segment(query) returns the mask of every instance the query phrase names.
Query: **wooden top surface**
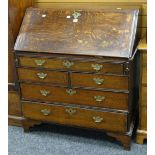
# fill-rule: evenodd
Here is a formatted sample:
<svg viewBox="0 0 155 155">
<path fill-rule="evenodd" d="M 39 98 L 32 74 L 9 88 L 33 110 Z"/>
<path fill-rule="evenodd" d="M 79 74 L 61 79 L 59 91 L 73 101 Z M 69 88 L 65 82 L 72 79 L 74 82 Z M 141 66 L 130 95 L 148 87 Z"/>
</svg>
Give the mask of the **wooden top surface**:
<svg viewBox="0 0 155 155">
<path fill-rule="evenodd" d="M 42 52 L 53 53 L 69 54 L 88 55 L 116 57 L 120 57 L 127 58 L 131 57 L 132 53 L 137 24 L 138 12 L 137 10 L 112 10 L 96 9 L 94 8 L 82 10 L 72 9 L 62 9 L 58 10 L 50 9 L 28 8 L 25 15 L 15 46 L 15 50 L 22 51 Z"/>
</svg>

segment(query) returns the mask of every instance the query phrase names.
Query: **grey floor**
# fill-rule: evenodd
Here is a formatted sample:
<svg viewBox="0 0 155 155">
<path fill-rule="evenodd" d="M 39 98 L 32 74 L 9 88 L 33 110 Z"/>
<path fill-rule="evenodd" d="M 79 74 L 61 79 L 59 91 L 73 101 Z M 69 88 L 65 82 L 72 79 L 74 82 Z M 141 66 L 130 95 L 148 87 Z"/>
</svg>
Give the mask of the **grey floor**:
<svg viewBox="0 0 155 155">
<path fill-rule="evenodd" d="M 31 132 L 27 133 L 23 133 L 23 129 L 19 127 L 17 127 L 9 126 L 8 134 L 9 136 L 9 155 L 146 155 L 147 149 L 147 144 L 141 145 L 136 144 L 133 139 L 133 141 L 131 147 L 131 151 L 126 151 L 122 149 L 121 145 L 117 142 L 113 141 L 103 134 L 98 132 L 91 131 L 72 128 L 63 127 L 57 126 L 47 126 L 46 124 L 44 125 L 33 128 Z"/>
</svg>

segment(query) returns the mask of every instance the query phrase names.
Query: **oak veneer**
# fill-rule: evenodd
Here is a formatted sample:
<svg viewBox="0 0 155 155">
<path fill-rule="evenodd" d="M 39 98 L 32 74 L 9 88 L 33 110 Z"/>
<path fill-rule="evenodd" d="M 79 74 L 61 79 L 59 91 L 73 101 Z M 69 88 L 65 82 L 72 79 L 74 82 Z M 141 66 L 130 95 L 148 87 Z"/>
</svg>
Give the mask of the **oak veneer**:
<svg viewBox="0 0 155 155">
<path fill-rule="evenodd" d="M 140 84 L 139 94 L 140 98 L 139 99 L 139 122 L 137 132 L 136 138 L 136 142 L 139 144 L 143 144 L 145 139 L 147 139 L 147 48 L 146 37 L 144 37 L 141 41 L 139 45 L 140 59 L 140 77 L 139 86 Z"/>
<path fill-rule="evenodd" d="M 72 107 L 67 106 L 55 105 L 32 103 L 23 103 L 22 109 L 23 107 L 24 116 L 33 120 L 37 120 L 41 121 L 52 122 L 68 125 L 85 127 L 89 128 L 93 128 L 111 131 L 123 132 L 127 132 L 127 129 L 125 125 L 123 125 L 127 123 L 127 115 L 121 113 L 119 114 L 114 112 L 110 112 L 102 111 L 102 112 L 94 110 L 80 108 L 71 106 Z M 93 117 L 98 117 L 102 120 L 95 121 Z M 49 113 L 47 114 L 44 113 L 43 110 L 49 110 Z M 111 124 L 108 123 L 111 122 Z"/>
<path fill-rule="evenodd" d="M 126 76 L 120 76 L 110 75 L 94 74 L 96 75 L 92 74 L 86 74 L 76 73 L 72 73 L 71 76 L 71 82 L 72 86 L 90 87 L 105 88 L 109 89 L 122 90 L 126 90 L 130 89 L 128 87 L 128 77 Z M 98 81 L 99 79 L 99 83 Z M 101 79 L 101 83 L 100 81 Z"/>
<path fill-rule="evenodd" d="M 107 61 L 103 62 L 103 58 L 100 60 L 90 60 L 92 61 L 83 58 L 79 58 L 78 60 L 74 57 L 70 57 L 69 59 L 63 56 L 61 58 L 59 57 L 51 57 L 50 59 L 46 57 L 41 59 L 37 57 L 31 58 L 33 57 L 21 57 L 23 56 L 19 57 L 19 66 L 30 67 L 39 67 L 36 63 L 35 61 L 38 60 L 42 60 L 46 62 L 41 66 L 41 68 L 50 69 L 52 70 L 53 69 L 67 70 L 67 69 L 64 65 L 65 62 L 68 61 L 72 62 L 73 64 L 69 69 L 74 71 L 91 72 L 96 72 L 93 67 L 92 65 L 96 65 L 97 64 L 102 65 L 102 68 L 97 72 L 100 73 L 109 73 L 118 74 L 122 74 L 124 73 L 124 69 L 125 65 L 124 61 L 121 61 L 117 63 L 106 63 L 109 62 L 113 61 L 110 59 Z"/>
<path fill-rule="evenodd" d="M 133 131 L 134 122 L 137 104 L 136 91 L 137 90 L 135 82 L 138 80 L 136 74 L 137 43 L 136 31 L 138 20 L 138 10 L 107 10 L 99 8 L 92 8 L 78 9 L 76 7 L 61 9 L 45 9 L 31 8 L 27 9 L 15 46 L 16 60 L 17 58 L 16 66 L 18 70 L 32 70 L 29 74 L 30 79 L 26 81 L 27 76 L 24 81 L 22 75 L 18 76 L 18 83 L 20 87 L 20 92 L 22 104 L 22 110 L 24 117 L 23 128 L 27 130 L 36 123 L 45 122 L 69 125 L 103 130 L 122 142 L 125 149 L 130 149 L 130 142 Z M 48 82 L 33 80 L 32 77 L 37 76 L 38 71 L 46 72 L 50 75 Z M 63 85 L 64 79 L 60 73 L 67 74 L 67 85 Z M 56 74 L 60 77 L 52 79 L 52 75 Z M 57 79 L 58 81 L 54 83 Z"/>
<path fill-rule="evenodd" d="M 124 110 L 128 110 L 128 93 L 117 93 L 105 91 L 100 91 L 89 89 L 90 90 L 80 89 L 70 89 L 76 92 L 74 93 L 76 94 L 69 95 L 71 94 L 68 94 L 67 90 L 71 90 L 68 88 L 49 86 L 43 85 L 25 84 L 21 84 L 21 89 L 22 97 L 27 100 L 34 100 L 52 102 L 59 102 L 71 104 L 88 105 L 96 107 L 110 108 Z M 40 91 L 40 90 L 44 90 L 49 92 L 49 94 L 47 94 L 47 96 L 42 95 Z M 99 96 L 103 97 L 104 98 L 100 100 L 102 101 L 96 101 L 96 98 Z M 112 99 L 115 98 L 115 100 Z"/>
<path fill-rule="evenodd" d="M 9 0 L 8 3 L 8 25 L 8 91 L 8 103 L 9 125 L 14 125 L 21 126 L 22 124 L 22 120 L 21 105 L 18 92 L 17 89 L 16 80 L 17 82 L 17 77 L 15 65 L 14 48 L 14 44 L 20 28 L 26 8 L 34 5 L 33 0 Z"/>
<path fill-rule="evenodd" d="M 40 82 L 42 82 L 55 84 L 59 84 L 64 85 L 64 86 L 68 84 L 68 74 L 65 72 L 52 71 L 51 73 L 51 71 L 43 70 L 37 70 L 31 69 L 19 68 L 18 71 L 19 78 L 21 81 L 25 81 L 28 82 L 26 81 L 37 82 L 35 83 Z"/>
</svg>

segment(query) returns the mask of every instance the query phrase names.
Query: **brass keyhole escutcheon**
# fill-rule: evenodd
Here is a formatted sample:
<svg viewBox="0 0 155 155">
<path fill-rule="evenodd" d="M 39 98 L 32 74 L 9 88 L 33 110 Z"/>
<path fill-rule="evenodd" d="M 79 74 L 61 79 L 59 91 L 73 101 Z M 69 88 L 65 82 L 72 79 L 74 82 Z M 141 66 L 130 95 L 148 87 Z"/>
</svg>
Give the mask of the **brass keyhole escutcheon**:
<svg viewBox="0 0 155 155">
<path fill-rule="evenodd" d="M 76 113 L 76 109 L 71 108 L 67 108 L 66 110 L 65 108 L 65 112 L 69 114 L 70 115 L 72 115 Z"/>
<path fill-rule="evenodd" d="M 73 95 L 76 94 L 76 90 L 70 89 L 66 89 L 66 91 L 69 95 Z"/>
</svg>

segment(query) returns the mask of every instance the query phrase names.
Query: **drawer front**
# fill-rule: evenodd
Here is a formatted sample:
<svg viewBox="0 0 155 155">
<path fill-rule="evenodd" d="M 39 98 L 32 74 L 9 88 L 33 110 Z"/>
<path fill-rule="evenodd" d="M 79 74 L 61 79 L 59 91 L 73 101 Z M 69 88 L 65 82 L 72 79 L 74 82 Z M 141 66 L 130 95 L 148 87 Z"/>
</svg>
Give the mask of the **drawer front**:
<svg viewBox="0 0 155 155">
<path fill-rule="evenodd" d="M 55 84 L 67 85 L 68 83 L 68 74 L 65 72 L 50 71 L 42 70 L 36 70 L 30 69 L 18 68 L 18 73 L 20 82 L 21 81 L 25 81 L 40 82 L 45 82 Z"/>
<path fill-rule="evenodd" d="M 41 58 L 33 58 L 25 57 L 21 57 L 19 58 L 20 64 L 21 66 L 30 67 L 39 67 L 53 69 L 70 70 L 76 71 L 93 72 L 110 73 L 119 74 L 123 74 L 123 63 L 97 63 L 93 61 L 85 61 L 71 60 L 59 59 L 51 58 L 53 59 Z"/>
<path fill-rule="evenodd" d="M 40 85 L 21 84 L 22 97 L 25 99 L 30 100 L 39 100 L 43 101 L 67 103 L 72 104 L 87 105 L 99 107 L 110 108 L 126 110 L 128 109 L 128 94 L 122 93 L 107 92 L 90 90 L 78 89 L 70 89 L 59 87 L 44 86 Z"/>
<path fill-rule="evenodd" d="M 82 87 L 89 87 L 102 88 L 113 89 L 124 90 L 128 90 L 128 77 L 124 76 L 116 76 L 110 75 L 94 74 L 84 74 L 76 73 L 72 73 L 71 76 L 71 82 L 73 86 Z"/>
<path fill-rule="evenodd" d="M 39 58 L 23 57 L 19 57 L 20 66 L 29 67 L 45 68 L 54 69 L 65 69 L 65 66 L 63 66 L 63 60 L 59 59 L 55 59 Z"/>
<path fill-rule="evenodd" d="M 126 132 L 127 130 L 127 124 L 126 126 L 127 120 L 127 115 L 121 113 L 117 113 L 104 111 L 104 112 L 93 110 L 80 108 L 76 107 L 62 106 L 58 105 L 40 104 L 28 102 L 28 103 L 23 102 L 22 105 L 23 115 L 27 118 L 44 121 L 62 124 L 68 125 L 75 126 L 85 127 L 105 130 L 112 131 Z"/>
<path fill-rule="evenodd" d="M 102 63 L 92 62 L 94 61 L 90 62 L 81 62 L 75 61 L 73 67 L 72 65 L 71 70 L 79 71 L 92 72 L 107 73 L 119 74 L 123 74 L 123 64 L 121 63 Z"/>
</svg>

